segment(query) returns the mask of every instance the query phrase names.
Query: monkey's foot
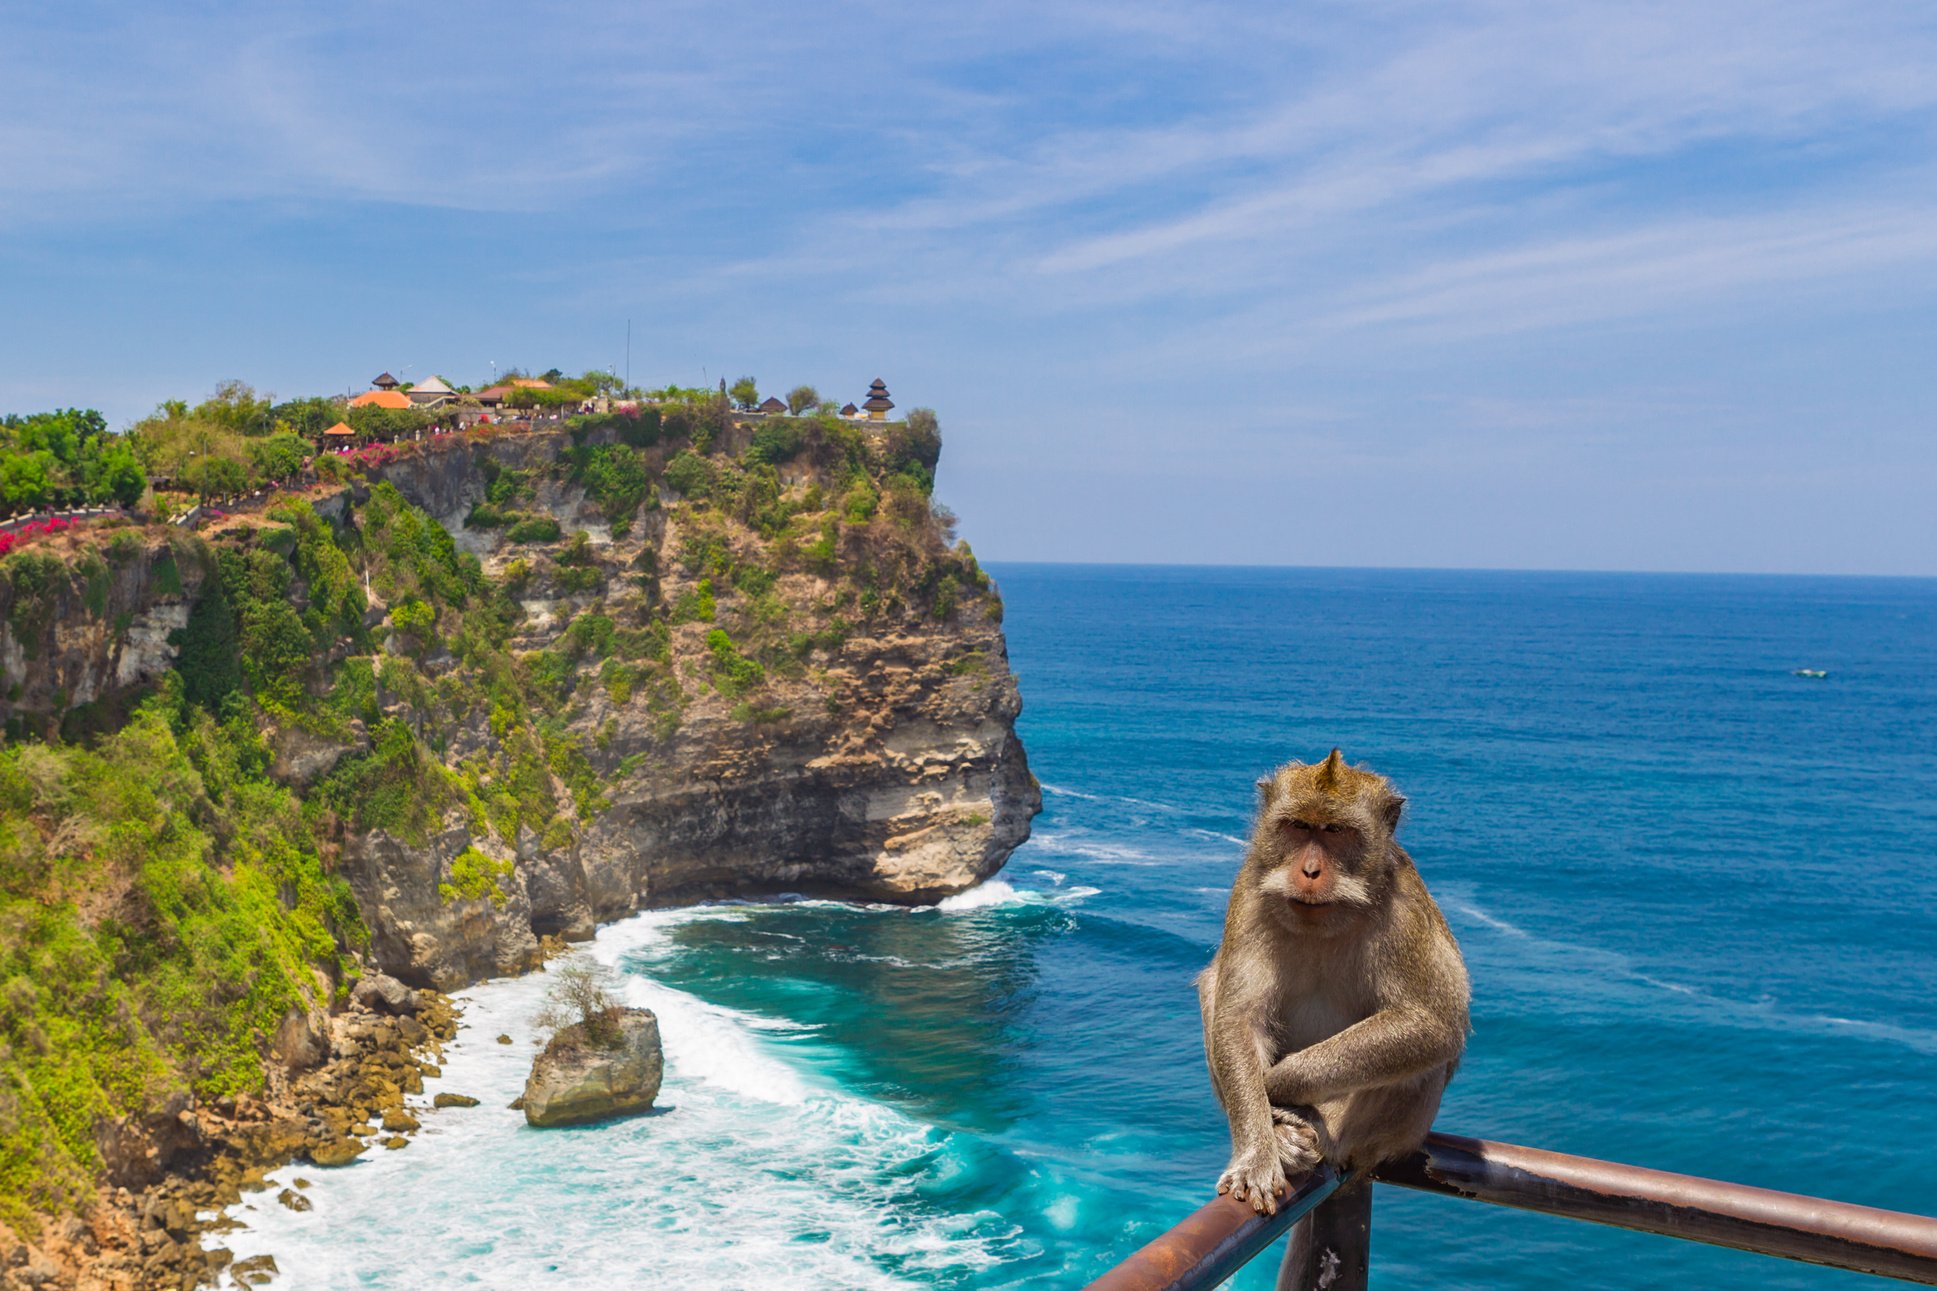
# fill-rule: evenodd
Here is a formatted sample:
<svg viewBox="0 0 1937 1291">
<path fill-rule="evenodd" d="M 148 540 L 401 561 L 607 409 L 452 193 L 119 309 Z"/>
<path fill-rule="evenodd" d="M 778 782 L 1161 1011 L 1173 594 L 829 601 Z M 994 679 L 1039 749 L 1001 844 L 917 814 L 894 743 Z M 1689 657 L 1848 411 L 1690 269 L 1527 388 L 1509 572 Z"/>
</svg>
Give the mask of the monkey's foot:
<svg viewBox="0 0 1937 1291">
<path fill-rule="evenodd" d="M 1315 1168 L 1324 1159 L 1317 1130 L 1302 1117 L 1287 1109 L 1275 1106 L 1271 1108 L 1279 1162 L 1285 1174 L 1293 1177 L 1304 1174 Z"/>
<path fill-rule="evenodd" d="M 1218 1193 L 1228 1193 L 1237 1200 L 1250 1204 L 1255 1211 L 1265 1214 L 1276 1214 L 1280 1194 L 1288 1187 L 1285 1172 L 1275 1154 L 1252 1152 L 1234 1157 L 1218 1181 Z"/>
</svg>

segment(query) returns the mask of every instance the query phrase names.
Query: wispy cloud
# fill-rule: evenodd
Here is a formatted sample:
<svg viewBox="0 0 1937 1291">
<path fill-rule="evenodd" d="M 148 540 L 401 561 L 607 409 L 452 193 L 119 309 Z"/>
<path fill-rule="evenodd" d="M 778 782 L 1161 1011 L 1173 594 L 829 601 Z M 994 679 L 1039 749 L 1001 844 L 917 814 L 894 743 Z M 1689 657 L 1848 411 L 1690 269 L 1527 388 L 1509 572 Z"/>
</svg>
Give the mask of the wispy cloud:
<svg viewBox="0 0 1937 1291">
<path fill-rule="evenodd" d="M 1822 359 L 1813 407 L 1866 398 L 1865 433 L 1905 443 L 1901 319 L 1937 313 L 1937 14 L 1917 3 L 1420 0 L 1260 4 L 899 5 L 577 1 L 536 13 L 498 0 L 401 9 L 371 0 L 297 9 L 208 1 L 188 6 L 75 5 L 1 9 L 0 291 L 66 294 L 69 280 L 99 276 L 67 322 L 1 338 L 0 396 L 44 389 L 60 336 L 88 335 L 105 314 L 149 330 L 180 306 L 181 284 L 239 273 L 276 279 L 286 293 L 214 294 L 194 330 L 266 346 L 292 323 L 268 310 L 294 303 L 313 351 L 354 318 L 360 342 L 489 355 L 520 333 L 563 346 L 651 317 L 641 348 L 695 369 L 749 348 L 806 369 L 857 349 L 926 375 L 1000 458 L 1060 470 L 1166 436 L 1184 407 L 1208 446 L 1188 477 L 1215 478 L 1220 457 L 1262 453 L 1314 469 L 1454 472 L 1482 459 L 1619 478 L 1619 426 L 1680 422 L 1720 443 L 1744 424 L 1795 427 L 1798 400 L 1740 405 L 1756 357 L 1731 332 L 1790 328 Z M 1607 358 L 1570 357 L 1567 383 L 1528 362 L 1529 347 L 1592 332 Z M 1067 429 L 1039 441 L 1006 426 L 1016 395 L 990 386 L 1027 369 L 1031 413 Z M 1683 374 L 1672 399 L 1638 374 L 1671 366 L 1697 334 L 1715 375 Z M 1555 456 L 1542 434 L 1610 446 L 1611 459 Z M 958 455 L 974 500 L 976 456 Z"/>
</svg>

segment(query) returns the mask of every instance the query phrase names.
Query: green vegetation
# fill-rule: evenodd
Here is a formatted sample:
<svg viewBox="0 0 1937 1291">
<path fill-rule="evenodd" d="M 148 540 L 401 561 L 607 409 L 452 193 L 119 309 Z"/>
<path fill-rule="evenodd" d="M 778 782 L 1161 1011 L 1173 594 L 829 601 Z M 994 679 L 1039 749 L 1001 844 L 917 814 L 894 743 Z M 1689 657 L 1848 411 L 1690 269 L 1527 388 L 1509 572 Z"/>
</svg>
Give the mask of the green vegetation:
<svg viewBox="0 0 1937 1291">
<path fill-rule="evenodd" d="M 591 498 L 599 504 L 607 517 L 614 520 L 629 519 L 648 498 L 651 482 L 644 459 L 638 450 L 624 442 L 594 447 L 575 446 L 569 453 L 569 478 L 583 486 Z"/>
<path fill-rule="evenodd" d="M 799 424 L 791 420 L 774 418 L 757 427 L 752 437 L 749 456 L 756 461 L 773 464 L 791 460 L 800 452 L 805 434 Z"/>
<path fill-rule="evenodd" d="M 696 586 L 676 599 L 670 608 L 669 616 L 672 623 L 699 622 L 713 622 L 717 612 L 717 602 L 712 581 L 708 579 L 701 579 Z"/>
<path fill-rule="evenodd" d="M 192 406 L 181 400 L 167 401 L 131 428 L 127 437 L 149 475 L 180 492 L 220 495 L 242 492 L 296 474 L 310 454 L 313 437 L 338 420 L 347 420 L 365 434 L 381 434 L 388 437 L 418 429 L 430 420 L 414 410 L 344 409 L 325 399 L 315 398 L 276 403 L 242 382 L 223 382 L 206 400 Z"/>
<path fill-rule="evenodd" d="M 19 743 L 0 750 L 0 1092 L 0 1221 L 31 1227 L 31 1212 L 56 1212 L 79 1202 L 100 1164 L 94 1126 L 104 1119 L 156 1110 L 177 1090 L 210 1097 L 261 1088 L 264 1045 L 287 1013 L 313 1004 L 316 970 L 340 980 L 343 948 L 361 945 L 365 935 L 346 886 L 329 874 L 295 797 L 267 777 L 268 750 L 245 713 L 220 722 L 170 684 L 123 728 L 89 749 Z M 111 903 L 81 901 L 103 890 L 121 894 Z"/>
<path fill-rule="evenodd" d="M 11 599 L 7 625 L 29 659 L 37 655 L 43 638 L 58 608 L 61 590 L 70 581 L 66 565 L 57 556 L 31 549 L 13 553 L 0 561 L 0 585 Z"/>
<path fill-rule="evenodd" d="M 501 885 L 501 880 L 511 877 L 515 867 L 513 861 L 492 858 L 474 846 L 468 846 L 451 861 L 448 881 L 438 884 L 439 897 L 447 903 L 456 901 L 489 899 L 494 906 L 501 907 L 509 900 Z"/>
<path fill-rule="evenodd" d="M 539 543 L 555 541 L 560 535 L 561 529 L 556 519 L 543 515 L 530 515 L 517 520 L 510 528 L 507 535 L 511 541 L 521 543 Z"/>
<path fill-rule="evenodd" d="M 737 698 L 763 683 L 765 676 L 764 670 L 758 662 L 744 656 L 724 629 L 716 628 L 707 633 L 706 643 L 711 656 L 711 677 L 716 688 L 728 698 Z"/>
<path fill-rule="evenodd" d="M 104 417 L 95 410 L 67 409 L 46 413 L 0 416 L 0 503 L 9 513 L 87 505 L 136 505 L 147 489 L 147 476 L 127 437 L 108 434 Z"/>
<path fill-rule="evenodd" d="M 714 474 L 713 468 L 705 458 L 691 450 L 683 450 L 667 464 L 663 479 L 664 484 L 673 491 L 691 499 L 702 500 L 710 497 Z"/>
</svg>

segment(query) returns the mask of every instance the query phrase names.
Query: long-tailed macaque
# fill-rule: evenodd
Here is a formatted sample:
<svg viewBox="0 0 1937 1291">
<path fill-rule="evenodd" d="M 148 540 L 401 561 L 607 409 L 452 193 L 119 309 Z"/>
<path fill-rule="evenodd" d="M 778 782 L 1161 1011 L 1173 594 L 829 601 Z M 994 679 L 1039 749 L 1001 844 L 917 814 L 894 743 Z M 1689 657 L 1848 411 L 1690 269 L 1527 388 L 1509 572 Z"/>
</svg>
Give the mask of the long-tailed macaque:
<svg viewBox="0 0 1937 1291">
<path fill-rule="evenodd" d="M 1209 1072 L 1230 1124 L 1233 1152 L 1217 1188 L 1272 1214 L 1287 1180 L 1325 1161 L 1362 1170 L 1412 1150 L 1424 1139 L 1465 1045 L 1470 988 L 1457 944 L 1409 857 L 1393 838 L 1404 801 L 1385 778 L 1362 767 L 1347 767 L 1336 748 L 1321 765 L 1289 763 L 1262 781 L 1254 834 L 1231 895 L 1221 946 L 1198 982 Z"/>
</svg>

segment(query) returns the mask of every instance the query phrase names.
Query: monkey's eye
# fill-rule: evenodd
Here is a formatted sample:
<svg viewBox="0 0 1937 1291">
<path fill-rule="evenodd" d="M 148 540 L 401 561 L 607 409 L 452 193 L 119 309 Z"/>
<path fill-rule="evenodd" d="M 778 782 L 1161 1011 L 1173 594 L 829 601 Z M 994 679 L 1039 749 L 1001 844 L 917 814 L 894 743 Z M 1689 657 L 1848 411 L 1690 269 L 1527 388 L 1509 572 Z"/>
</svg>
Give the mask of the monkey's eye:
<svg viewBox="0 0 1937 1291">
<path fill-rule="evenodd" d="M 1330 833 L 1338 833 L 1343 831 L 1343 826 L 1336 823 L 1327 823 L 1322 826 L 1323 832 Z"/>
<path fill-rule="evenodd" d="M 1301 819 L 1293 819 L 1285 822 L 1286 827 L 1292 830 L 1300 832 L 1310 832 L 1313 828 L 1311 823 Z"/>
</svg>

